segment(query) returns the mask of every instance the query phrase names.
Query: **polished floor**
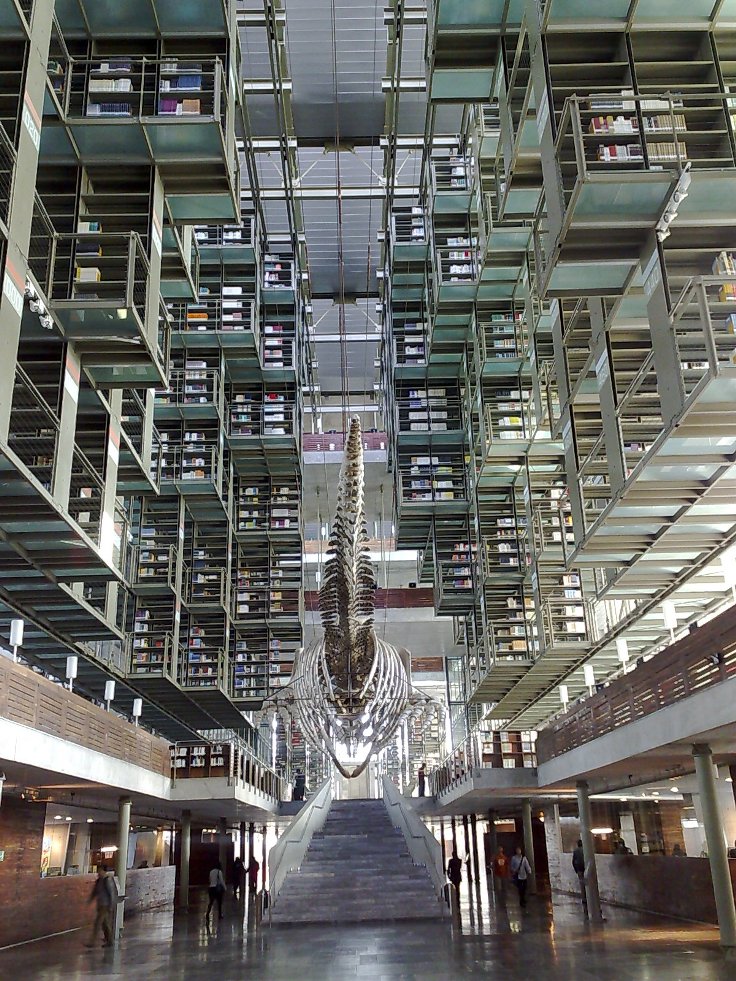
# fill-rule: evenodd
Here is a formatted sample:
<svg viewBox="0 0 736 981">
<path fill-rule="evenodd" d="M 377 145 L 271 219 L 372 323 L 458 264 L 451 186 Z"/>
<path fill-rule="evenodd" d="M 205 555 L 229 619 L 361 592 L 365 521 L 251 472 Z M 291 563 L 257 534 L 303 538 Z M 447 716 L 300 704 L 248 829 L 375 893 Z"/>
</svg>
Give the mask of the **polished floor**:
<svg viewBox="0 0 736 981">
<path fill-rule="evenodd" d="M 522 913 L 514 896 L 506 904 L 489 902 L 484 888 L 481 894 L 464 895 L 460 917 L 446 924 L 427 922 L 339 927 L 252 928 L 235 902 L 226 904 L 224 918 L 207 929 L 202 909 L 175 916 L 168 912 L 146 914 L 129 921 L 120 949 L 84 948 L 85 934 L 76 932 L 0 952 L 0 979 L 28 978 L 34 981 L 71 981 L 112 978 L 134 981 L 157 978 L 167 981 L 228 981 L 240 978 L 267 981 L 453 981 L 464 978 L 492 977 L 498 981 L 669 981 L 734 981 L 734 964 L 725 962 L 717 946 L 717 932 L 713 928 L 655 918 L 607 907 L 605 923 L 597 927 L 584 922 L 577 902 L 566 899 L 552 905 L 543 897 L 530 897 L 528 909 Z"/>
</svg>

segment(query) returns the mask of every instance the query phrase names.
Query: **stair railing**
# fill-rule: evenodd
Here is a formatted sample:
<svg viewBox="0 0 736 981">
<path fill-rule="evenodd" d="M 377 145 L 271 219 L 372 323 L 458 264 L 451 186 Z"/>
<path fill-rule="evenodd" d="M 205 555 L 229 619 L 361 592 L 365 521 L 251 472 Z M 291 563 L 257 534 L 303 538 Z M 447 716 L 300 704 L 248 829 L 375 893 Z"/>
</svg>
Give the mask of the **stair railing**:
<svg viewBox="0 0 736 981">
<path fill-rule="evenodd" d="M 273 907 L 288 872 L 300 867 L 308 850 L 313 834 L 323 828 L 332 800 L 332 778 L 328 778 L 319 788 L 312 798 L 302 809 L 270 850 L 268 858 L 269 878 L 269 910 Z"/>
<path fill-rule="evenodd" d="M 412 805 L 402 797 L 397 788 L 388 777 L 383 776 L 383 799 L 392 825 L 402 831 L 414 865 L 425 866 L 430 876 L 438 899 L 444 899 L 444 890 L 447 880 L 445 872 L 441 846 L 414 809 Z"/>
</svg>

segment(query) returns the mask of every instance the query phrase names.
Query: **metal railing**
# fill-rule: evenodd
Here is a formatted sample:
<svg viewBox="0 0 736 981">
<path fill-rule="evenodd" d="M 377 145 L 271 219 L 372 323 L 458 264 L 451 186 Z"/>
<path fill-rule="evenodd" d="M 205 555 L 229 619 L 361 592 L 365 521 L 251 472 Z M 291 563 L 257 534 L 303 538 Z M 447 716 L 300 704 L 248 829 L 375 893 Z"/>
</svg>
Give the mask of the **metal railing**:
<svg viewBox="0 0 736 981">
<path fill-rule="evenodd" d="M 133 546 L 130 551 L 130 581 L 133 586 L 151 586 L 157 588 L 163 587 L 175 592 L 176 576 L 177 550 L 173 544 L 157 545 L 154 541 L 141 545 Z"/>
<path fill-rule="evenodd" d="M 715 376 L 723 366 L 731 366 L 736 337 L 736 275 L 717 275 L 693 277 L 688 281 L 674 304 L 671 315 L 676 340 L 685 397 L 689 396 L 705 376 Z"/>
<path fill-rule="evenodd" d="M 392 825 L 402 831 L 413 865 L 425 867 L 431 879 L 438 901 L 442 901 L 444 910 L 444 888 L 447 881 L 445 871 L 441 845 L 427 827 L 410 804 L 404 799 L 388 776 L 384 774 L 382 778 L 383 794 L 383 801 Z"/>
<path fill-rule="evenodd" d="M 149 622 L 136 620 L 134 630 L 129 639 L 129 671 L 132 676 L 160 677 L 169 679 L 174 684 L 177 672 L 177 652 L 172 634 L 168 631 L 155 629 L 149 630 L 143 629 L 143 625 Z"/>
<path fill-rule="evenodd" d="M 304 434 L 302 440 L 302 447 L 305 452 L 340 452 L 344 449 L 345 437 L 343 433 L 324 433 L 322 434 Z M 362 437 L 364 451 L 375 451 L 386 450 L 388 445 L 388 435 L 384 432 L 363 432 Z"/>
<path fill-rule="evenodd" d="M 230 403 L 228 435 L 232 438 L 269 437 L 293 437 L 295 433 L 294 423 L 297 418 L 294 403 L 258 402 L 254 401 L 247 403 Z"/>
<path fill-rule="evenodd" d="M 461 399 L 448 397 L 420 397 L 422 398 L 394 399 L 397 424 L 398 433 L 423 432 L 436 433 L 463 429 L 463 403 Z"/>
<path fill-rule="evenodd" d="M 182 688 L 190 692 L 194 692 L 211 689 L 219 689 L 224 692 L 229 690 L 229 676 L 231 672 L 231 666 L 223 648 L 206 647 L 208 648 L 193 647 L 182 649 L 179 667 L 179 682 Z M 196 654 L 199 660 L 193 659 Z"/>
<path fill-rule="evenodd" d="M 16 157 L 15 149 L 6 132 L 4 126 L 0 125 L 0 221 L 7 225 L 9 216 L 9 211 L 12 194 Z"/>
<path fill-rule="evenodd" d="M 63 94 L 64 115 L 73 118 L 102 119 L 137 119 L 174 118 L 181 120 L 214 119 L 224 126 L 228 111 L 228 87 L 223 66 L 220 58 L 178 57 L 158 58 L 115 56 L 101 56 L 94 59 L 72 59 L 67 70 L 67 80 Z"/>
<path fill-rule="evenodd" d="M 217 492 L 221 493 L 222 461 L 218 444 L 206 443 L 190 444 L 164 449 L 161 467 L 161 481 L 166 482 L 179 481 L 193 483 L 203 481 L 214 484 Z"/>
<path fill-rule="evenodd" d="M 73 234 L 55 234 L 54 239 L 49 299 L 51 303 L 61 303 L 64 307 L 103 304 L 116 310 L 122 328 L 130 310 L 136 315 L 141 332 L 145 323 L 149 263 L 141 238 L 136 232 L 121 233 L 85 232 Z M 107 333 L 112 337 L 116 336 L 115 331 L 108 329 Z"/>
<path fill-rule="evenodd" d="M 8 444 L 44 487 L 50 492 L 54 470 L 56 445 L 60 428 L 60 420 L 30 377 L 21 366 L 17 363 L 12 399 Z"/>
<path fill-rule="evenodd" d="M 28 257 L 30 271 L 47 298 L 49 298 L 56 237 L 56 233 L 50 218 L 39 196 L 35 194 Z"/>
<path fill-rule="evenodd" d="M 252 331 L 255 323 L 255 301 L 247 296 L 241 297 L 200 297 L 197 302 L 171 304 L 170 309 L 173 329 L 181 333 L 201 333 L 205 334 L 214 332 L 233 333 Z"/>
<path fill-rule="evenodd" d="M 533 749 L 525 751 L 522 743 L 516 744 L 519 748 L 508 751 L 484 751 L 483 740 L 492 738 L 494 734 L 490 732 L 481 732 L 475 730 L 440 763 L 438 767 L 429 773 L 429 786 L 433 796 L 439 796 L 460 783 L 476 769 L 486 768 L 499 769 L 535 768 L 537 764 L 537 754 Z"/>
<path fill-rule="evenodd" d="M 169 373 L 169 386 L 165 391 L 157 390 L 156 395 L 156 405 L 175 404 L 181 406 L 213 406 L 220 414 L 223 407 L 223 392 L 222 381 L 219 369 L 201 368 L 174 368 Z"/>
<path fill-rule="evenodd" d="M 197 243 L 200 248 L 208 248 L 217 247 L 225 249 L 242 247 L 246 246 L 251 247 L 255 245 L 255 217 L 250 217 L 243 220 L 241 224 L 215 225 L 209 226 L 195 225 L 194 230 Z"/>
<path fill-rule="evenodd" d="M 439 293 L 440 287 L 464 287 L 477 285 L 479 278 L 479 265 L 477 248 L 475 244 L 467 245 L 448 245 L 436 247 L 434 253 L 435 260 L 433 270 L 435 282 L 435 292 Z"/>
<path fill-rule="evenodd" d="M 543 729 L 538 733 L 537 748 L 539 762 L 543 763 L 692 695 L 736 677 L 736 607 L 732 607 L 720 616 L 709 621 L 634 669 L 615 680 Z"/>
<path fill-rule="evenodd" d="M 308 803 L 302 809 L 269 852 L 268 862 L 270 891 L 270 908 L 278 901 L 278 896 L 288 872 L 300 867 L 308 850 L 313 835 L 323 827 L 332 802 L 332 781 L 329 777 L 316 792 Z"/>
</svg>

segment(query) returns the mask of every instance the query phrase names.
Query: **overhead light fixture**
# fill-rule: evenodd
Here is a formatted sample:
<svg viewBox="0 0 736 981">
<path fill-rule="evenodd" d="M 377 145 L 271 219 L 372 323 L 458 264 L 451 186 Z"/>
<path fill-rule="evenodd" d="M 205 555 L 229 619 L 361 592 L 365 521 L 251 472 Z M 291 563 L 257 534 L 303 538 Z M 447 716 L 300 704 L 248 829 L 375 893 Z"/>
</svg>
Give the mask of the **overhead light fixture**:
<svg viewBox="0 0 736 981">
<path fill-rule="evenodd" d="M 612 834 L 614 829 L 611 827 L 601 827 L 597 828 L 591 828 L 591 833 L 594 835 L 603 835 Z"/>
<path fill-rule="evenodd" d="M 54 820 L 62 820 L 63 818 L 63 816 L 59 814 L 58 814 L 54 816 Z"/>
<path fill-rule="evenodd" d="M 86 819 L 88 824 L 90 824 L 94 822 L 94 819 L 90 817 Z"/>
<path fill-rule="evenodd" d="M 677 786 L 673 786 L 670 788 L 670 792 L 674 794 L 675 794 L 679 793 L 679 789 Z"/>
</svg>

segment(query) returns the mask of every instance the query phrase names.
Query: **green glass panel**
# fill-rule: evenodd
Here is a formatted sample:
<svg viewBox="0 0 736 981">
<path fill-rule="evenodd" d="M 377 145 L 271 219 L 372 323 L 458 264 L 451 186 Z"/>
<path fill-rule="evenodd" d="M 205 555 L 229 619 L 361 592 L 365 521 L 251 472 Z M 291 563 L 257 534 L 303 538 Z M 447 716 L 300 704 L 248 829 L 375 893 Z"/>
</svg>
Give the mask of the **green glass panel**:
<svg viewBox="0 0 736 981">
<path fill-rule="evenodd" d="M 430 98 L 435 101 L 455 101 L 459 102 L 476 101 L 487 101 L 489 97 L 493 74 L 493 68 L 481 69 L 438 69 L 434 71 L 431 81 Z"/>
<path fill-rule="evenodd" d="M 658 219 L 672 186 L 669 176 L 663 173 L 662 182 L 628 180 L 616 181 L 592 181 L 584 184 L 575 205 L 572 220 L 588 220 L 592 218 L 614 218 L 624 221 L 632 219 Z"/>
<path fill-rule="evenodd" d="M 91 32 L 94 36 L 109 35 L 147 35 L 156 33 L 156 23 L 153 11 L 152 0 L 93 0 L 80 0 Z"/>
<path fill-rule="evenodd" d="M 635 26 L 642 23 L 660 23 L 665 25 L 675 23 L 707 23 L 710 19 L 715 5 L 715 0 L 668 0 L 639 0 L 635 10 L 633 22 Z"/>
<path fill-rule="evenodd" d="M 439 28 L 479 27 L 498 28 L 502 26 L 506 0 L 436 0 L 437 11 L 436 22 Z"/>
<path fill-rule="evenodd" d="M 550 0 L 549 24 L 574 23 L 582 24 L 599 22 L 604 19 L 610 22 L 618 21 L 625 22 L 630 5 L 631 0 L 608 0 L 603 4 L 592 3 L 588 0 Z"/>
<path fill-rule="evenodd" d="M 552 274 L 548 290 L 550 295 L 559 295 L 563 294 L 578 295 L 615 294 L 622 291 L 631 271 L 632 265 L 631 261 L 609 262 L 575 262 L 559 263 Z"/>
<path fill-rule="evenodd" d="M 179 223 L 193 223 L 218 222 L 229 223 L 239 220 L 240 215 L 231 196 L 227 194 L 205 194 L 199 195 L 167 194 L 166 199 L 170 208 L 173 219 Z"/>
<path fill-rule="evenodd" d="M 96 160 L 150 160 L 150 154 L 141 129 L 135 122 L 123 120 L 115 123 L 92 121 L 82 124 L 72 124 L 72 132 L 83 161 Z"/>
</svg>

